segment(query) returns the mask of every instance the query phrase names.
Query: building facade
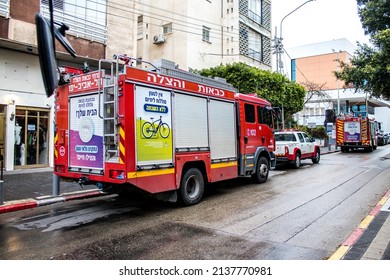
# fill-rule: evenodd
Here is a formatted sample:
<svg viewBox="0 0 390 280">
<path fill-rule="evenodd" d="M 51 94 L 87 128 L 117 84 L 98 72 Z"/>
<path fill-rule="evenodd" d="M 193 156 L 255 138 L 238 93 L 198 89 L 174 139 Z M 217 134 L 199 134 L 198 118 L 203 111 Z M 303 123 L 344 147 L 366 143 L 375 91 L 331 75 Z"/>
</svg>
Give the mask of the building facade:
<svg viewBox="0 0 390 280">
<path fill-rule="evenodd" d="M 271 0 L 145 0 L 141 1 L 129 0 L 53 0 L 55 21 L 68 24 L 67 38 L 77 53 L 77 58 L 72 58 L 60 44 L 56 43 L 57 65 L 81 66 L 86 61 L 92 69 L 96 68 L 100 59 L 110 59 L 116 54 L 123 54 L 146 61 L 152 62 L 162 59 L 174 61 L 182 70 L 201 69 L 239 61 L 263 69 L 271 70 Z M 39 64 L 35 22 L 35 14 L 39 12 L 49 19 L 49 0 L 0 0 L 0 151 L 4 161 L 4 169 L 9 170 L 53 166 L 53 147 L 55 120 L 54 97 L 46 97 Z M 149 64 L 139 62 L 139 67 L 148 68 Z"/>
<path fill-rule="evenodd" d="M 240 61 L 262 69 L 271 70 L 271 2 L 264 0 L 206 0 L 194 1 L 172 0 L 159 1 L 153 0 L 145 0 L 135 4 L 134 10 L 137 17 L 137 46 L 134 56 L 145 61 L 155 61 L 163 58 L 175 62 L 179 68 L 186 70 L 207 68 Z M 147 64 L 142 65 L 147 68 Z"/>
<path fill-rule="evenodd" d="M 290 55 L 294 58 L 291 62 L 291 79 L 296 81 L 307 88 L 307 84 L 315 85 L 317 90 L 321 90 L 322 94 L 312 96 L 305 105 L 304 110 L 295 115 L 298 124 L 303 125 L 323 125 L 324 123 L 327 110 L 334 110 L 336 114 L 344 114 L 353 112 L 368 113 L 369 117 L 374 118 L 381 123 L 385 131 L 389 131 L 390 121 L 387 116 L 390 114 L 390 103 L 386 101 L 370 97 L 368 93 L 355 92 L 352 84 L 350 88 L 345 88 L 343 82 L 336 79 L 334 72 L 340 70 L 340 61 L 348 64 L 355 50 L 355 46 L 345 39 L 340 39 L 299 47 L 289 50 Z"/>
</svg>

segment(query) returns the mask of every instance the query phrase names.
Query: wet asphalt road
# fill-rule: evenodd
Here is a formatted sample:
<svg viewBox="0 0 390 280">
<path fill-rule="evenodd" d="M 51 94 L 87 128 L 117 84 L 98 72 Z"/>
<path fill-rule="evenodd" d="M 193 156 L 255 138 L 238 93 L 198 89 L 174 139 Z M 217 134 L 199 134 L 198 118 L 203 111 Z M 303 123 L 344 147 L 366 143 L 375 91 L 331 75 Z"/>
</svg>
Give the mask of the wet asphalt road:
<svg viewBox="0 0 390 280">
<path fill-rule="evenodd" d="M 115 259 L 120 260 L 149 259 L 195 259 L 236 260 L 245 259 L 316 260 L 328 258 L 357 226 L 389 189 L 390 175 L 390 159 L 385 158 L 390 152 L 390 146 L 383 146 L 372 153 L 354 152 L 346 154 L 338 153 L 323 156 L 319 164 L 314 165 L 308 161 L 298 171 L 288 168 L 275 171 L 284 174 L 271 177 L 267 183 L 259 185 L 250 184 L 250 180 L 245 178 L 212 185 L 208 187 L 203 201 L 198 205 L 183 208 L 167 203 L 160 202 L 138 193 L 133 193 L 126 197 L 111 196 L 64 203 L 0 215 L 0 259 Z"/>
</svg>

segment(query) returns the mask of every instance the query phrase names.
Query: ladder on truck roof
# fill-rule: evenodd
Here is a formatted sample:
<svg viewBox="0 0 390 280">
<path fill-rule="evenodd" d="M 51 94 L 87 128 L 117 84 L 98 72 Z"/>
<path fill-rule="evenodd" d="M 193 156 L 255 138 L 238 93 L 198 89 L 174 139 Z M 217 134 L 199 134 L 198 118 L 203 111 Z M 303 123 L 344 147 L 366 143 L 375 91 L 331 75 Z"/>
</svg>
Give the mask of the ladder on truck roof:
<svg viewBox="0 0 390 280">
<path fill-rule="evenodd" d="M 119 60 L 123 61 L 127 67 L 132 67 L 132 61 L 139 63 L 144 63 L 154 68 L 146 71 L 156 72 L 168 76 L 201 84 L 213 87 L 231 91 L 237 93 L 237 89 L 232 86 L 234 85 L 227 83 L 226 79 L 218 77 L 213 78 L 202 76 L 198 74 L 183 70 L 179 69 L 175 63 L 175 62 L 164 59 L 157 60 L 157 61 L 152 63 L 141 59 L 130 57 L 124 54 L 122 55 L 114 55 L 114 59 L 117 59 L 117 74 L 118 70 Z"/>
<path fill-rule="evenodd" d="M 226 79 L 218 77 L 213 78 L 202 76 L 198 74 L 179 69 L 177 67 L 175 63 L 168 60 L 162 59 L 152 64 L 159 69 L 160 73 L 169 76 L 193 82 L 227 90 L 232 91 L 236 93 L 237 89 L 232 86 L 234 85 L 227 83 Z"/>
<path fill-rule="evenodd" d="M 119 154 L 118 131 L 118 100 L 117 77 L 118 68 L 114 61 L 101 59 L 99 62 L 99 75 L 103 76 L 98 80 L 102 80 L 102 84 L 99 83 L 99 116 L 103 121 L 103 135 L 104 157 L 105 162 L 112 162 L 116 163 L 119 162 Z M 108 76 L 105 72 L 102 68 L 102 63 L 108 63 L 110 71 Z"/>
</svg>

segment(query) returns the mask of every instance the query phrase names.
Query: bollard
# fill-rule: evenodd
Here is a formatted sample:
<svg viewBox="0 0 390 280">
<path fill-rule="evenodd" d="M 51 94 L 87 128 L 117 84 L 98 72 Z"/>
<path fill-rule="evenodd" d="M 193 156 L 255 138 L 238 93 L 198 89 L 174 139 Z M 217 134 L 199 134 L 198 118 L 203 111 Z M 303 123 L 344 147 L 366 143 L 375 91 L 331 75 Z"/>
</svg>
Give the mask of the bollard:
<svg viewBox="0 0 390 280">
<path fill-rule="evenodd" d="M 60 188 L 59 177 L 55 174 L 53 172 L 53 178 L 52 191 L 52 195 L 55 196 L 59 196 L 60 192 Z"/>
<path fill-rule="evenodd" d="M 4 183 L 1 179 L 0 181 L 0 205 L 3 205 L 4 203 Z"/>
</svg>

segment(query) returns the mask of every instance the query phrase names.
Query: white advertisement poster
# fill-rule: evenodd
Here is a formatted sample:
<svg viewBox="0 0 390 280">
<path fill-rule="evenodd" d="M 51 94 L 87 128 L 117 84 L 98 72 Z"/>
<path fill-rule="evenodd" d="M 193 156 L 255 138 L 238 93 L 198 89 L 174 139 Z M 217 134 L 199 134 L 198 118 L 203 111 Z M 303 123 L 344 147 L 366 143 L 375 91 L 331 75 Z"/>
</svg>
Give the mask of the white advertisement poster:
<svg viewBox="0 0 390 280">
<path fill-rule="evenodd" d="M 172 137 L 171 96 L 171 92 L 158 89 L 136 86 L 136 130 L 137 152 L 137 164 L 140 165 L 157 164 L 172 163 L 173 159 L 172 142 Z"/>
<path fill-rule="evenodd" d="M 72 97 L 70 101 L 69 117 L 70 121 L 69 146 L 70 166 L 83 168 L 102 169 L 103 167 L 103 120 L 98 116 L 99 102 L 98 94 L 93 94 L 75 97 Z"/>
</svg>

